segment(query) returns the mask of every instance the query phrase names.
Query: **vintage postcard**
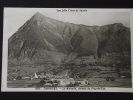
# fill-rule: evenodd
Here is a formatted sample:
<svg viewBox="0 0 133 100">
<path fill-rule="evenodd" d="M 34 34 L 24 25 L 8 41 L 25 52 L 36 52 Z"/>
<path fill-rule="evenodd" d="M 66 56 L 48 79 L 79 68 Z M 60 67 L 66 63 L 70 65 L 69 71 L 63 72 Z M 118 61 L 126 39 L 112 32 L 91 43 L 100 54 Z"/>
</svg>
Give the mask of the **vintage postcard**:
<svg viewBox="0 0 133 100">
<path fill-rule="evenodd" d="M 133 9 L 100 9 L 78 8 L 9 8 L 4 8 L 3 30 L 3 46 L 2 79 L 1 91 L 5 92 L 8 91 L 19 91 L 50 92 L 54 91 L 61 92 L 67 92 L 71 91 L 76 92 L 133 92 L 132 84 L 132 74 L 133 70 L 132 65 L 132 44 L 133 40 L 132 36 L 133 32 Z"/>
</svg>

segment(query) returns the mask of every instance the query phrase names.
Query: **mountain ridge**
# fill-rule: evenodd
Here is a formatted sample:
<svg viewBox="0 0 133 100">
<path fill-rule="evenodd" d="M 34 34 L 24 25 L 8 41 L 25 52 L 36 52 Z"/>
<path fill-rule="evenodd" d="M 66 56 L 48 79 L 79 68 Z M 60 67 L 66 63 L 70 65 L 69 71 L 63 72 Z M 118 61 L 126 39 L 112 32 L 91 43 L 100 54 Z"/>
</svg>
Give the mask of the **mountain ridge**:
<svg viewBox="0 0 133 100">
<path fill-rule="evenodd" d="M 15 59 L 19 59 L 20 61 L 23 59 L 32 59 L 34 63 L 36 56 L 41 54 L 39 52 L 47 50 L 50 52 L 58 53 L 65 57 L 65 56 L 70 54 L 73 52 L 75 52 L 79 54 L 76 56 L 85 56 L 85 55 L 89 56 L 91 55 L 95 57 L 93 58 L 101 58 L 104 53 L 109 52 L 118 52 L 122 52 L 126 51 L 130 52 L 130 29 L 126 27 L 122 24 L 121 23 L 117 23 L 101 26 L 96 26 L 78 25 L 66 22 L 59 21 L 45 16 L 40 13 L 37 12 L 21 27 L 9 38 L 9 47 L 8 56 L 10 60 Z M 44 56 L 46 52 L 45 53 L 43 52 L 41 56 L 43 56 L 38 58 L 43 60 L 42 61 L 47 59 L 47 56 Z M 56 58 L 61 60 L 58 62 L 61 62 L 63 58 L 58 57 Z M 55 55 L 49 54 L 51 56 L 50 60 Z"/>
</svg>

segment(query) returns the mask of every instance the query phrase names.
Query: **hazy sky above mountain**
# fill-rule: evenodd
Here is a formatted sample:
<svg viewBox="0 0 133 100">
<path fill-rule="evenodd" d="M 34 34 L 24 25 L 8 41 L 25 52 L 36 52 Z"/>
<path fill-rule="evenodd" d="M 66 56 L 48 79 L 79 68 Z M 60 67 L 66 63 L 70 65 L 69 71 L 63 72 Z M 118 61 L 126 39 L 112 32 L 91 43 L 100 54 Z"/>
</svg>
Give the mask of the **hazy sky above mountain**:
<svg viewBox="0 0 133 100">
<path fill-rule="evenodd" d="M 98 9 L 87 9 L 87 12 L 68 12 L 70 11 L 64 12 L 57 12 L 57 9 L 59 10 L 63 10 L 60 8 L 50 9 L 36 8 L 5 8 L 4 11 L 4 33 L 8 34 L 9 37 L 14 33 L 29 19 L 37 12 L 39 12 L 44 15 L 48 17 L 62 21 L 67 22 L 78 24 L 82 24 L 91 26 L 94 25 L 98 25 L 100 26 L 115 23 L 121 23 L 127 27 L 130 27 L 130 13 L 123 9 L 119 10 L 103 9 L 96 10 Z M 69 9 L 64 8 L 64 9 L 69 10 Z M 76 10 L 76 9 L 77 8 L 73 9 Z"/>
</svg>

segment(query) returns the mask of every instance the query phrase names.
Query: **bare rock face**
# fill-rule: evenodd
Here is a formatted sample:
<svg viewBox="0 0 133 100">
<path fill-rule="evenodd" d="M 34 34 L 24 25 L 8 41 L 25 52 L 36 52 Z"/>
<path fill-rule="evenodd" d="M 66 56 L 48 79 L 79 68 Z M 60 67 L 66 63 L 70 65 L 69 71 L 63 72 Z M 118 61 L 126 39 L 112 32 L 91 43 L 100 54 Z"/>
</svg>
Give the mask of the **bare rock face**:
<svg viewBox="0 0 133 100">
<path fill-rule="evenodd" d="M 67 23 L 53 19 L 47 17 L 39 13 L 36 13 L 33 17 L 26 22 L 23 26 L 19 28 L 20 29 L 9 38 L 8 51 L 9 63 L 14 63 L 12 64 L 19 63 L 25 63 L 25 59 L 27 59 L 27 63 L 42 63 L 42 62 L 47 60 L 52 62 L 56 62 L 55 59 L 58 59 L 57 63 L 61 63 L 65 56 L 66 57 L 72 57 L 68 55 L 71 54 L 76 54 L 76 57 L 81 56 L 94 56 L 94 58 L 100 57 L 98 58 L 100 58 L 107 52 L 123 52 L 125 51 L 130 52 L 130 29 L 119 23 L 112 24 L 103 26 L 92 26 L 78 25 L 70 23 Z"/>
<path fill-rule="evenodd" d="M 96 35 L 88 29 L 84 27 L 85 28 L 81 28 L 76 32 L 75 33 L 72 38 L 71 41 L 71 43 L 74 48 L 74 52 L 77 52 L 78 54 L 78 56 L 87 56 L 94 55 L 92 56 L 97 57 L 97 55 L 98 41 Z"/>
</svg>

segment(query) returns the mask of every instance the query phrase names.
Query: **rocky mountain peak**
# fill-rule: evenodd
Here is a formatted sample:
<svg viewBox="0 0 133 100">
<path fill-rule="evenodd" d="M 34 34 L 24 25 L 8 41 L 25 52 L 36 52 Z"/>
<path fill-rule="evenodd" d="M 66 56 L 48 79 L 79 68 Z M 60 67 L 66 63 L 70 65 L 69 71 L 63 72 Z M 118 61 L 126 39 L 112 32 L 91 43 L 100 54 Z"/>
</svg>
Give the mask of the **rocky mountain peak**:
<svg viewBox="0 0 133 100">
<path fill-rule="evenodd" d="M 37 12 L 33 15 L 37 17 L 37 16 L 42 17 L 44 17 L 44 15 L 38 12 Z"/>
<path fill-rule="evenodd" d="M 42 14 L 38 12 L 37 12 L 33 15 L 32 19 L 36 20 L 40 20 L 40 21 L 47 18 L 47 17 Z"/>
</svg>

